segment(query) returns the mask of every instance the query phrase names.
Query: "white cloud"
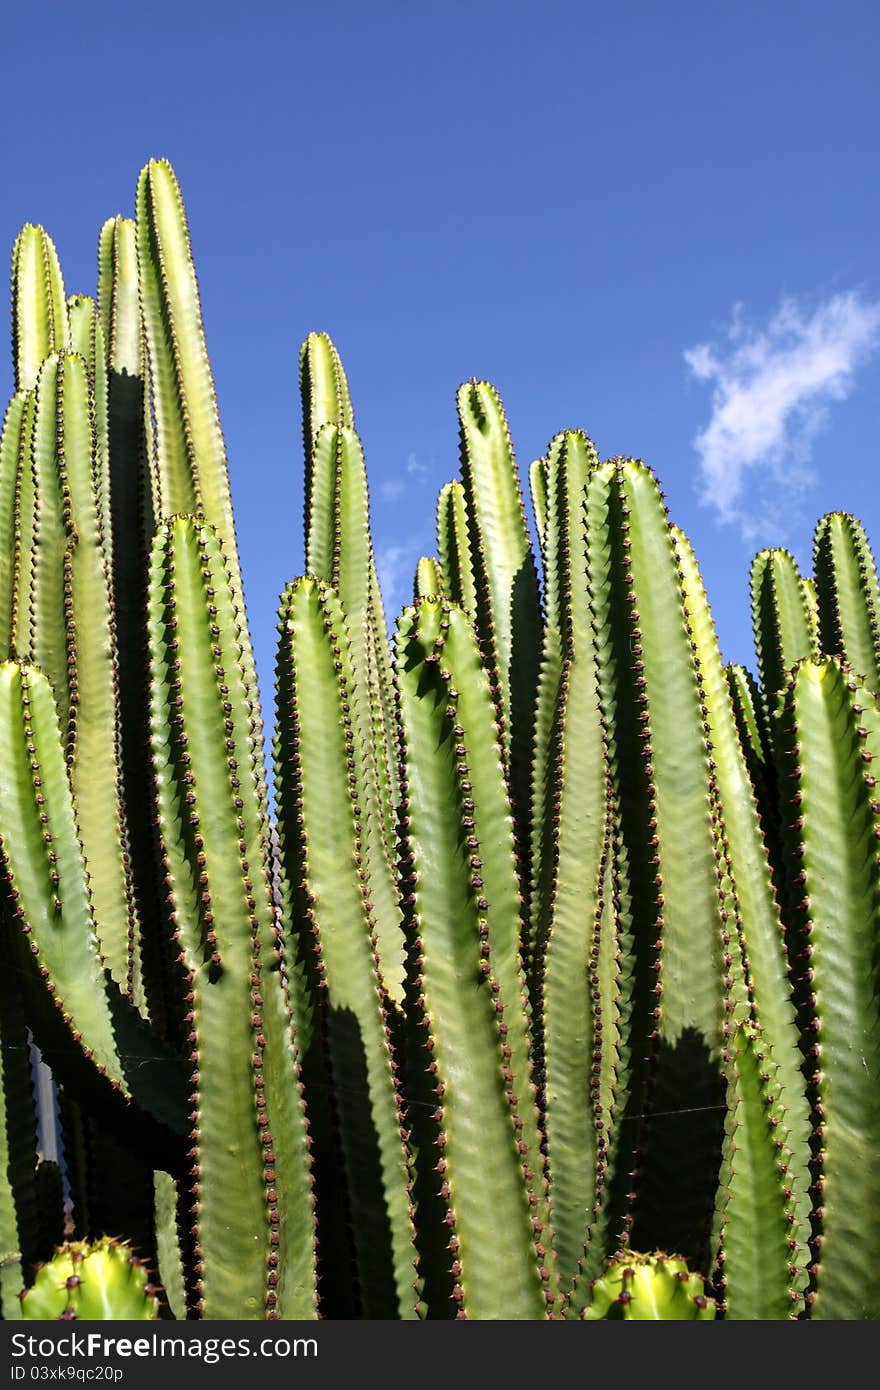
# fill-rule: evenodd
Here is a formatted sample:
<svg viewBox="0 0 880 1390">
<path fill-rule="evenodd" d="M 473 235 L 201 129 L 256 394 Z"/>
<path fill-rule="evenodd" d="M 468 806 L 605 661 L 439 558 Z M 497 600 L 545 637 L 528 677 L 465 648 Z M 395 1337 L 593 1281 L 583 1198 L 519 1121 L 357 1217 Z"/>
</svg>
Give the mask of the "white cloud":
<svg viewBox="0 0 880 1390">
<path fill-rule="evenodd" d="M 401 608 L 412 599 L 413 584 L 416 565 L 420 552 L 411 545 L 388 545 L 377 549 L 376 556 L 376 569 L 387 618 L 391 623 Z"/>
<path fill-rule="evenodd" d="M 763 544 L 765 531 L 790 519 L 793 500 L 816 480 L 811 464 L 812 445 L 826 418 L 830 402 L 846 399 L 853 389 L 855 373 L 880 342 L 880 302 L 866 300 L 854 291 L 833 296 L 808 313 L 794 298 L 787 298 L 762 330 L 748 324 L 741 304 L 735 307 L 724 348 L 701 342 L 683 353 L 694 378 L 713 385 L 711 419 L 693 441 L 699 457 L 702 501 L 715 509 L 721 521 L 737 523 L 747 540 Z M 778 528 L 775 543 L 781 543 Z"/>
</svg>

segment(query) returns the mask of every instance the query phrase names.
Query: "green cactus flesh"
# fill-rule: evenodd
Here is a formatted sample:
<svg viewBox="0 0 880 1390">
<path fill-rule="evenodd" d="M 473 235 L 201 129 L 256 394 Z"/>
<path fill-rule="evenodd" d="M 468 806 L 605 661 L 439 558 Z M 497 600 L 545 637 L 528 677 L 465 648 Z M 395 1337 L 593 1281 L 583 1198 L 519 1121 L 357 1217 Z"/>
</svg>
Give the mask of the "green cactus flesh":
<svg viewBox="0 0 880 1390">
<path fill-rule="evenodd" d="M 69 329 L 63 279 L 56 249 L 51 239 L 42 227 L 26 224 L 17 237 L 13 253 L 12 303 L 13 354 L 15 365 L 17 390 L 29 390 L 35 385 L 40 366 L 47 355 L 64 349 L 69 343 Z"/>
<path fill-rule="evenodd" d="M 868 1273 L 880 1264 L 880 1204 L 877 1199 L 876 1160 L 880 1147 L 880 991 L 877 972 L 880 875 L 877 859 L 880 812 L 874 769 L 880 756 L 880 708 L 872 691 L 837 659 L 806 660 L 794 669 L 775 718 L 785 823 L 785 852 L 790 878 L 799 895 L 792 911 L 792 958 L 813 1128 L 811 1161 L 813 1186 L 809 1304 L 811 1318 L 880 1318 L 880 1285 Z"/>
<path fill-rule="evenodd" d="M 706 1296 L 703 1279 L 697 1274 L 690 1272 L 684 1260 L 674 1255 L 625 1252 L 610 1262 L 607 1271 L 592 1283 L 592 1298 L 582 1317 L 587 1320 L 715 1320 L 716 1306 L 713 1299 Z"/>
<path fill-rule="evenodd" d="M 529 538 L 523 500 L 508 425 L 499 394 L 490 383 L 473 380 L 461 385 L 457 394 L 460 435 L 461 471 L 468 517 L 476 599 L 475 623 L 497 703 L 502 747 L 515 823 L 517 850 L 526 886 L 529 844 L 528 819 L 536 692 L 540 654 L 541 624 L 537 570 Z"/>
<path fill-rule="evenodd" d="M 127 1243 L 104 1237 L 92 1243 L 85 1241 L 68 1242 L 59 1247 L 52 1259 L 38 1270 L 33 1285 L 21 1294 L 21 1312 L 24 1320 L 155 1320 L 160 1310 L 159 1290 L 150 1282 L 149 1269 Z"/>
<path fill-rule="evenodd" d="M 243 657 L 242 619 L 220 538 L 214 530 L 188 517 L 172 518 L 156 534 L 150 572 L 151 727 L 167 897 L 178 950 L 178 981 L 187 1028 L 185 1046 L 190 1068 L 190 1214 L 202 1272 L 195 1287 L 201 1316 L 315 1316 L 313 1231 L 306 1127 L 294 1049 L 294 1027 L 270 889 L 267 814 L 252 689 Z"/>
<path fill-rule="evenodd" d="M 408 946 L 407 1019 L 409 1038 L 407 1066 L 417 1163 L 416 1206 L 421 1212 L 421 1257 L 430 1317 L 542 1318 L 557 1298 L 519 952 L 520 911 L 510 806 L 504 778 L 491 689 L 472 627 L 462 610 L 432 598 L 403 613 L 397 633 L 397 670 L 401 704 L 402 766 L 401 840 Z"/>
<path fill-rule="evenodd" d="M 350 714 L 354 677 L 344 612 L 337 596 L 322 581 L 306 577 L 287 587 L 282 604 L 279 643 L 276 767 L 280 860 L 287 906 L 285 927 L 305 966 L 319 1024 L 315 1044 L 303 1057 L 307 1105 L 316 1087 L 333 1087 L 340 1159 L 329 1178 L 328 1137 L 313 1126 L 323 1162 L 318 1191 L 319 1214 L 346 1192 L 362 1315 L 369 1317 L 415 1317 L 415 1242 L 402 1105 L 390 1043 L 388 994 L 381 973 L 382 959 L 364 853 L 365 838 L 367 749 Z"/>
<path fill-rule="evenodd" d="M 680 1249 L 693 1263 L 708 1261 L 700 1230 L 709 1220 L 714 1198 L 713 1164 L 720 1146 L 723 941 L 723 917 L 728 892 L 712 809 L 715 796 L 704 693 L 688 619 L 674 541 L 656 480 L 641 462 L 620 459 L 594 469 L 586 487 L 588 582 L 595 626 L 599 697 L 612 786 L 627 852 L 625 894 L 632 902 L 634 951 L 632 993 L 627 1028 L 631 1039 L 632 1073 L 623 1124 L 634 1167 L 621 1163 L 613 1202 L 622 1237 L 628 1231 L 637 1246 Z"/>
<path fill-rule="evenodd" d="M 864 528 L 856 518 L 846 513 L 830 513 L 820 519 L 814 534 L 813 555 L 817 609 L 822 651 L 845 659 L 853 671 L 862 676 L 874 692 L 880 691 L 880 590 L 876 566 Z"/>
</svg>

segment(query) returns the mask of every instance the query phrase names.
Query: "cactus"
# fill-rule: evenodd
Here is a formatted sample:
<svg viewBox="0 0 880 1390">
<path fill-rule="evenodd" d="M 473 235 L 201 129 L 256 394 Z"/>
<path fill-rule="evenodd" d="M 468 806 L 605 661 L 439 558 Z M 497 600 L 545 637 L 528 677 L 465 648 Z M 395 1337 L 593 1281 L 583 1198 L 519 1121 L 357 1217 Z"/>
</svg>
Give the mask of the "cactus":
<svg viewBox="0 0 880 1390">
<path fill-rule="evenodd" d="M 813 552 L 818 627 L 821 651 L 845 658 L 852 670 L 865 678 L 873 690 L 880 690 L 880 590 L 875 563 L 866 534 L 858 519 L 846 513 L 832 513 L 821 518 L 814 533 Z"/>
<path fill-rule="evenodd" d="M 806 660 L 793 670 L 777 715 L 776 728 L 783 787 L 785 853 L 801 897 L 796 906 L 793 961 L 797 974 L 795 990 L 806 1062 L 813 1132 L 811 1142 L 813 1193 L 809 1303 L 812 1317 L 880 1318 L 877 1284 L 864 1278 L 864 1270 L 880 1256 L 880 1220 L 872 1162 L 880 1144 L 880 1096 L 876 1082 L 880 1065 L 880 987 L 877 976 L 878 908 L 878 868 L 876 851 L 880 811 L 872 765 L 880 755 L 880 710 L 872 691 L 836 658 Z"/>
<path fill-rule="evenodd" d="M 414 1099 L 413 1120 L 417 1153 L 416 1203 L 423 1209 L 421 1254 L 428 1302 L 442 1313 L 481 1318 L 541 1318 L 556 1301 L 553 1254 L 542 1237 L 549 1226 L 519 951 L 520 924 L 512 819 L 489 679 L 466 614 L 442 600 L 425 599 L 402 615 L 396 636 L 401 728 L 401 844 L 406 887 L 408 1076 Z M 498 1279 L 497 1262 L 502 1261 L 506 1277 Z"/>
<path fill-rule="evenodd" d="M 583 1314 L 584 1320 L 714 1320 L 716 1313 L 714 1301 L 705 1294 L 703 1282 L 697 1274 L 691 1272 L 682 1258 L 661 1253 L 647 1254 L 628 1252 L 613 1259 L 604 1274 L 592 1282 L 592 1302 Z"/>
<path fill-rule="evenodd" d="M 307 578 L 288 587 L 283 598 L 280 623 L 276 749 L 280 852 L 285 924 L 292 940 L 299 936 L 299 957 L 304 962 L 313 1016 L 313 1042 L 308 1047 L 301 1033 L 306 1101 L 316 1097 L 312 1114 L 319 1116 L 319 1090 L 332 1091 L 339 1156 L 333 1155 L 333 1135 L 312 1124 L 312 1135 L 319 1147 L 318 1214 L 330 1228 L 330 1208 L 337 1207 L 344 1192 L 351 1231 L 351 1252 L 331 1248 L 334 1258 L 352 1265 L 362 1317 L 407 1317 L 415 1315 L 415 1245 L 407 1142 L 388 1017 L 390 1000 L 380 971 L 382 960 L 364 857 L 368 750 L 352 717 L 353 659 L 340 600 L 323 582 Z"/>
<path fill-rule="evenodd" d="M 127 1244 L 108 1237 L 94 1243 L 83 1241 L 67 1242 L 58 1248 L 51 1260 L 40 1267 L 33 1284 L 21 1293 L 21 1315 L 24 1320 L 155 1320 L 159 1314 L 160 1303 L 157 1287 L 150 1282 L 148 1270 Z"/>
<path fill-rule="evenodd" d="M 854 516 L 830 512 L 816 527 L 812 575 L 780 548 L 760 552 L 750 574 L 758 676 L 723 662 L 696 557 L 645 463 L 600 458 L 583 430 L 560 430 L 528 472 L 540 553 L 533 552 L 510 432 L 497 389 L 474 378 L 457 390 L 461 475 L 439 490 L 436 557 L 422 556 L 391 644 L 372 550 L 367 468 L 342 359 L 327 333 L 309 333 L 299 353 L 305 471 L 304 568 L 286 587 L 279 607 L 272 807 L 226 460 L 182 195 L 168 161 L 150 160 L 137 181 L 134 218 L 108 217 L 99 232 L 97 296 L 68 295 L 49 233 L 28 224 L 13 248 L 14 393 L 0 435 L 0 932 L 6 964 L 0 988 L 0 1298 L 3 1316 L 224 1318 L 743 1319 L 877 1318 L 878 988 L 878 583 L 866 533 Z M 33 1047 L 51 1068 L 54 1100 L 32 1085 Z M 40 1142 L 58 1112 L 59 1164 Z"/>
</svg>

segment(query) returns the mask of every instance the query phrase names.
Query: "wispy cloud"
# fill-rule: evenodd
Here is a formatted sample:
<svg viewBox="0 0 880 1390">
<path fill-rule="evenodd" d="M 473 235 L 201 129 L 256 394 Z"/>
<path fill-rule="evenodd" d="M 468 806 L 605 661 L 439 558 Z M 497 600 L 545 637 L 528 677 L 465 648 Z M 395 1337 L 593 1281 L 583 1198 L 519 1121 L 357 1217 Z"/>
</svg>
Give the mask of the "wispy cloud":
<svg viewBox="0 0 880 1390">
<path fill-rule="evenodd" d="M 867 300 L 855 291 L 836 295 L 809 311 L 794 298 L 786 298 L 764 328 L 747 323 L 742 306 L 736 306 L 723 346 L 701 343 L 684 351 L 685 359 L 695 379 L 713 385 L 710 422 L 693 440 L 699 459 L 702 500 L 714 509 L 721 521 L 737 523 L 746 539 L 762 544 L 765 530 L 790 520 L 792 502 L 816 480 L 811 462 L 813 443 L 826 418 L 831 402 L 844 400 L 852 391 L 856 373 L 880 342 L 880 302 Z"/>
<path fill-rule="evenodd" d="M 429 464 L 420 459 L 414 452 L 409 452 L 402 472 L 398 472 L 392 477 L 384 479 L 380 485 L 379 491 L 384 500 L 397 501 L 407 493 L 414 484 L 424 480 L 429 476 L 430 470 Z"/>
<path fill-rule="evenodd" d="M 420 552 L 417 547 L 410 545 L 389 545 L 378 548 L 376 555 L 376 569 L 387 617 L 390 623 L 404 604 L 412 600 L 413 581 L 416 565 Z"/>
</svg>

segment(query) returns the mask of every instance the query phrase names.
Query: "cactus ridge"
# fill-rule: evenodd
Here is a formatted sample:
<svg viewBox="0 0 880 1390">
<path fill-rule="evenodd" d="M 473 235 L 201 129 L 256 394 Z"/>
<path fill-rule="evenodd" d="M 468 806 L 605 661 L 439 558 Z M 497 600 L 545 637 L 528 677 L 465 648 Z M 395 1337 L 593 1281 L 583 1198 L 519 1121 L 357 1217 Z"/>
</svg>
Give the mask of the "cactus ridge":
<svg viewBox="0 0 880 1390">
<path fill-rule="evenodd" d="M 718 1267 L 719 1309 L 727 1319 L 791 1319 L 803 1308 L 804 1261 L 798 1254 L 806 1251 L 806 1230 L 801 1229 L 793 1171 L 792 1137 L 787 1103 L 791 1097 L 766 1041 L 751 1021 L 734 1026 L 726 1043 L 725 1060 L 729 1089 L 719 1199 Z"/>
<path fill-rule="evenodd" d="M 190 1067 L 190 1212 L 196 1251 L 198 1313 L 240 1308 L 239 1316 L 282 1316 L 288 1279 L 286 1245 L 299 1241 L 290 1292 L 294 1307 L 315 1306 L 308 1292 L 308 1251 L 294 1228 L 278 1250 L 276 1240 L 287 1203 L 308 1201 L 305 1124 L 291 1055 L 290 1022 L 277 970 L 270 969 L 277 943 L 268 867 L 268 841 L 261 772 L 257 765 L 259 729 L 248 682 L 241 617 L 220 537 L 204 523 L 182 516 L 167 521 L 156 535 L 150 581 L 153 747 L 169 909 L 179 951 Z M 290 1145 L 291 1162 L 277 1165 L 274 1150 Z M 235 1114 L 233 1145 L 225 1137 L 230 1113 Z M 250 1250 L 247 1281 L 241 1277 L 243 1251 Z M 254 1232 L 263 1267 L 254 1259 Z M 224 1039 L 219 1055 L 212 1039 Z"/>
<path fill-rule="evenodd" d="M 877 966 L 877 927 L 880 897 L 876 848 L 880 816 L 872 764 L 880 754 L 880 710 L 870 688 L 837 658 L 812 658 L 795 667 L 776 716 L 776 733 L 782 772 L 785 848 L 791 881 L 802 896 L 796 907 L 792 945 L 795 986 L 811 1109 L 813 1198 L 809 1306 L 811 1318 L 880 1316 L 875 1286 L 863 1279 L 864 1266 L 878 1257 L 880 1230 L 871 1157 L 880 1146 L 880 1105 L 876 1081 L 880 1068 L 880 1017 Z"/>
<path fill-rule="evenodd" d="M 581 504 L 589 470 L 596 464 L 595 450 L 584 433 L 568 431 L 554 437 L 543 462 L 546 490 L 542 550 L 545 581 L 545 612 L 544 631 L 537 685 L 531 777 L 531 809 L 529 918 L 522 948 L 527 975 L 531 973 L 533 951 L 547 911 L 547 892 L 555 871 L 546 866 L 554 860 L 555 821 L 552 807 L 558 790 L 551 767 L 555 735 L 554 724 L 564 662 L 578 659 L 592 663 L 592 647 L 584 582 L 585 563 Z M 595 686 L 579 699 L 576 718 L 585 720 L 587 740 L 599 738 L 598 702 Z M 592 750 L 599 776 L 603 776 L 601 751 L 597 746 Z M 564 773 L 564 759 L 556 760 L 556 778 Z M 587 854 L 596 851 L 594 841 Z M 570 533 L 574 517 L 574 537 Z"/>
<path fill-rule="evenodd" d="M 443 485 L 438 496 L 436 524 L 439 559 L 447 597 L 461 606 L 468 614 L 472 621 L 476 621 L 477 599 L 471 551 L 467 505 L 464 486 L 459 480 L 455 479 Z"/>
<path fill-rule="evenodd" d="M 822 652 L 844 658 L 853 671 L 861 675 L 875 692 L 880 690 L 880 593 L 876 565 L 865 531 L 858 519 L 847 513 L 837 512 L 822 516 L 814 532 L 813 555 L 820 647 Z"/>
<path fill-rule="evenodd" d="M 722 869 L 711 810 L 713 770 L 706 745 L 705 704 L 681 587 L 681 577 L 662 497 L 650 471 L 637 461 L 613 460 L 594 471 L 587 486 L 587 552 L 606 749 L 627 848 L 636 948 L 630 1026 L 650 1044 L 633 1057 L 632 1086 L 626 1113 L 640 1139 L 633 1138 L 632 1188 L 648 1227 L 628 1237 L 633 1217 L 621 1170 L 614 1199 L 623 1238 L 646 1244 L 678 1245 L 682 1234 L 674 1222 L 693 1222 L 696 1203 L 701 1200 L 717 1139 L 712 1114 L 720 1079 L 716 1064 L 721 1042 L 721 947 L 719 885 Z M 641 1172 L 656 1172 L 656 1154 L 698 1094 L 706 1095 L 702 1133 L 692 1119 L 693 1142 L 687 1176 L 667 1172 L 682 1205 L 679 1214 L 668 1190 L 650 1189 Z M 654 1108 L 668 1112 L 658 1130 L 650 1118 Z M 676 1239 L 644 1239 L 664 1231 Z M 702 923 L 702 938 L 695 936 L 694 922 Z M 690 1258 L 704 1258 L 695 1246 Z"/>
<path fill-rule="evenodd" d="M 528 471 L 529 491 L 536 525 L 544 575 L 547 571 L 546 559 L 544 554 L 547 511 L 548 463 L 547 455 L 532 460 Z M 555 436 L 550 446 L 551 451 L 559 436 Z"/>
<path fill-rule="evenodd" d="M 105 1236 L 94 1242 L 83 1241 L 65 1242 L 56 1252 L 51 1261 L 41 1266 L 32 1287 L 21 1293 L 21 1314 L 23 1319 L 86 1320 L 153 1320 L 159 1316 L 159 1287 L 151 1283 L 146 1262 L 134 1254 L 129 1243 Z"/>
<path fill-rule="evenodd" d="M 414 576 L 413 587 L 413 601 L 416 602 L 421 597 L 439 597 L 444 591 L 444 585 L 442 569 L 438 557 L 428 556 L 421 556 L 418 560 Z"/>
<path fill-rule="evenodd" d="M 94 437 L 93 461 L 93 491 L 99 512 L 102 541 L 112 569 L 110 511 L 109 432 L 107 355 L 101 320 L 95 300 L 87 295 L 73 295 L 68 298 L 68 314 L 70 326 L 70 351 L 82 359 L 86 367 Z"/>
<path fill-rule="evenodd" d="M 660 1252 L 645 1254 L 626 1251 L 610 1260 L 606 1272 L 593 1281 L 591 1302 L 583 1314 L 584 1320 L 715 1320 L 717 1304 L 705 1294 L 703 1281 L 698 1274 L 690 1272 L 682 1258 Z"/>
<path fill-rule="evenodd" d="M 319 430 L 324 424 L 332 423 L 354 430 L 355 424 L 350 394 L 341 359 L 330 337 L 325 333 L 310 333 L 301 346 L 299 362 L 299 380 L 302 409 L 304 457 L 306 474 L 304 499 L 305 507 L 305 532 L 308 537 L 312 528 L 313 456 Z"/>
<path fill-rule="evenodd" d="M 374 607 L 372 582 L 375 571 L 371 540 L 366 475 L 360 441 L 352 429 L 328 422 L 319 428 L 312 460 L 312 523 L 307 542 L 307 560 L 310 572 L 324 579 L 338 594 L 345 611 L 350 642 L 353 673 L 351 697 L 361 742 L 367 757 L 364 793 L 366 800 L 365 848 L 376 915 L 383 978 L 395 1003 L 400 1003 L 404 970 L 402 937 L 394 871 L 394 787 L 387 749 L 391 714 L 381 693 L 387 678 L 382 653 L 388 649 L 384 613 Z"/>
<path fill-rule="evenodd" d="M 46 359 L 38 381 L 35 463 L 35 534 L 38 556 L 33 572 L 30 627 L 32 657 L 50 674 L 59 706 L 66 715 L 66 755 L 103 958 L 119 986 L 142 1006 L 140 928 L 135 904 L 123 798 L 115 612 L 102 511 L 92 393 L 84 360 L 72 352 Z"/>
<path fill-rule="evenodd" d="M 20 480 L 23 467 L 29 467 L 30 436 L 33 425 L 33 394 L 18 391 L 11 399 L 7 408 L 0 437 L 0 657 L 6 659 L 14 654 L 14 637 L 17 627 L 17 589 L 16 578 L 21 540 L 20 495 Z"/>
<path fill-rule="evenodd" d="M 768 548 L 755 555 L 750 572 L 750 592 L 754 640 L 762 690 L 768 713 L 772 712 L 776 699 L 785 686 L 788 673 L 798 661 L 818 653 L 810 609 L 794 556 L 785 548 Z"/>
<path fill-rule="evenodd" d="M 284 590 L 279 624 L 278 709 L 276 759 L 280 823 L 301 828 L 293 838 L 286 829 L 280 837 L 282 870 L 300 900 L 288 929 L 300 939 L 300 956 L 309 963 L 322 1035 L 327 1085 L 333 1088 L 343 1168 L 340 1178 L 347 1190 L 363 1316 L 415 1317 L 415 1243 L 408 1165 L 409 1150 L 390 1039 L 389 1000 L 381 975 L 381 961 L 365 862 L 366 754 L 353 715 L 351 654 L 342 607 L 336 595 L 320 580 L 306 576 Z"/>
<path fill-rule="evenodd" d="M 534 1030 L 536 1067 L 541 1080 L 540 1103 L 547 1161 L 554 1238 L 567 1313 L 579 1307 L 576 1288 L 584 1286 L 585 1272 L 604 1257 L 604 1203 L 608 1172 L 613 1156 L 618 1085 L 621 1080 L 618 1029 L 620 1010 L 620 960 L 614 908 L 615 851 L 609 788 L 603 788 L 601 819 L 603 831 L 598 853 L 591 846 L 581 865 L 576 858 L 582 837 L 572 811 L 579 785 L 574 766 L 560 797 L 560 841 L 570 861 L 558 875 L 549 929 L 537 952 L 541 965 Z"/>
<path fill-rule="evenodd" d="M 809 1121 L 804 1093 L 799 1042 L 783 928 L 755 794 L 739 737 L 729 686 L 722 664 L 714 626 L 692 547 L 680 531 L 673 528 L 693 635 L 699 660 L 707 715 L 707 736 L 713 768 L 713 800 L 721 855 L 727 877 L 729 902 L 722 902 L 720 914 L 725 996 L 724 1037 L 748 1020 L 774 1041 L 775 1060 L 787 1098 L 788 1120 L 793 1150 L 789 1178 L 801 1226 L 806 1227 L 810 1205 L 808 1191 Z M 797 1258 L 801 1288 L 806 1278 L 806 1246 Z"/>
<path fill-rule="evenodd" d="M 78 1073 L 98 1097 L 108 1088 L 129 1105 L 133 1100 L 176 1133 L 182 1124 L 176 1062 L 150 1034 L 105 972 L 96 933 L 91 900 L 64 761 L 57 712 L 49 681 L 37 669 L 11 662 L 0 664 L 0 762 L 4 775 L 0 811 L 0 859 L 12 900 L 12 948 L 41 1002 L 40 1033 L 47 1039 L 41 1050 L 64 1072 Z"/>
<path fill-rule="evenodd" d="M 460 432 L 461 473 L 469 522 L 475 586 L 477 631 L 495 695 L 504 763 L 508 775 L 522 881 L 526 892 L 529 884 L 529 849 L 528 818 L 541 621 L 538 579 L 508 424 L 498 391 L 489 383 L 473 379 L 459 387 L 457 398 Z"/>
</svg>

